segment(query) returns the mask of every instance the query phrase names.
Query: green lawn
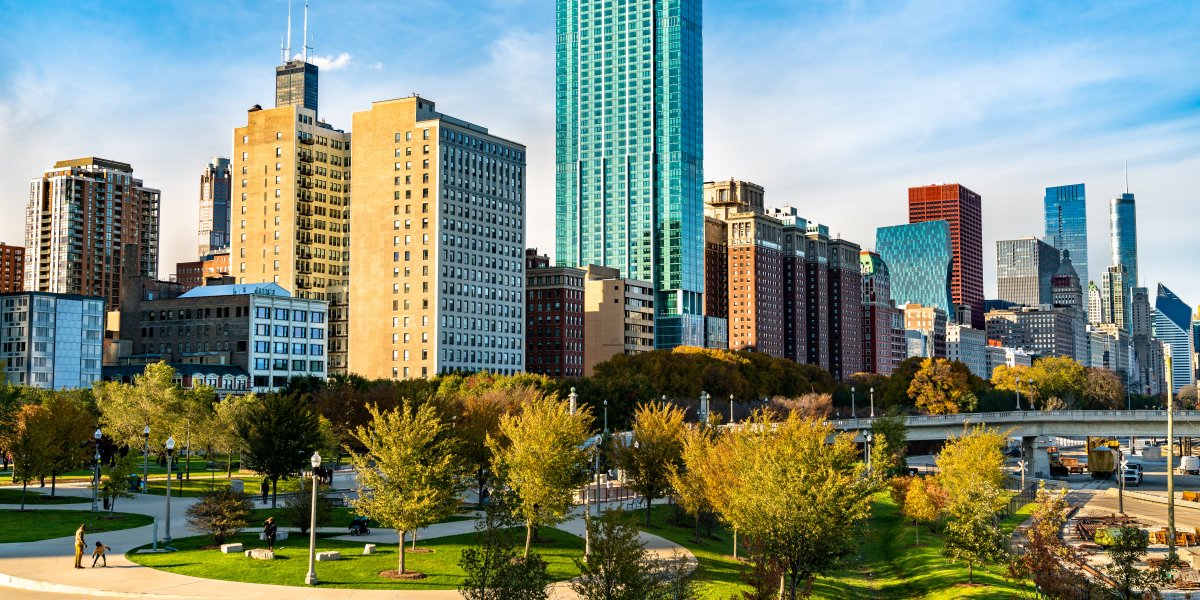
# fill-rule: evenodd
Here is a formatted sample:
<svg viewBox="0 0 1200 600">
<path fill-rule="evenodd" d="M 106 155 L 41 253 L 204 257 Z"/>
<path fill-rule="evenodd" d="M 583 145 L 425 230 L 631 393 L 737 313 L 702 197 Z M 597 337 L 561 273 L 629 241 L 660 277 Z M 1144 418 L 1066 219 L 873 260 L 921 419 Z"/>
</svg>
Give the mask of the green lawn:
<svg viewBox="0 0 1200 600">
<path fill-rule="evenodd" d="M 382 589 L 456 589 L 462 580 L 462 573 L 457 564 L 462 549 L 472 544 L 473 533 L 418 541 L 418 547 L 434 549 L 434 553 L 411 553 L 406 556 L 406 569 L 424 572 L 428 578 L 415 581 L 396 581 L 379 577 L 378 572 L 397 568 L 396 544 L 380 545 L 375 555 L 362 556 L 363 542 L 318 538 L 317 551 L 337 550 L 342 552 L 342 560 L 317 563 L 316 570 L 321 586 L 337 588 Z M 217 549 L 199 549 L 212 543 L 203 536 L 173 539 L 172 545 L 180 551 L 166 554 L 127 554 L 129 559 L 140 564 L 190 576 L 255 583 L 302 586 L 307 569 L 307 539 L 287 540 L 276 546 L 276 561 L 262 561 L 249 559 L 240 554 L 221 554 Z M 555 580 L 567 579 L 579 574 L 571 559 L 582 555 L 583 540 L 561 531 L 543 527 L 541 535 L 552 543 L 536 545 L 536 550 L 548 564 L 550 575 Z M 243 543 L 246 548 L 263 547 L 256 534 L 242 534 L 230 541 Z M 519 538 L 524 532 L 515 532 Z"/>
<path fill-rule="evenodd" d="M 332 521 L 326 527 L 348 527 L 356 512 L 351 507 L 333 507 L 332 512 Z M 279 521 L 281 510 L 268 508 L 254 508 L 248 520 L 251 526 L 257 526 L 271 516 L 276 516 L 277 523 Z M 443 523 L 471 520 L 475 517 L 465 515 L 452 515 L 438 523 Z M 379 526 L 374 520 L 368 520 L 369 528 L 373 529 Z M 255 506 L 261 506 L 257 501 Z M 417 537 L 420 541 L 420 531 Z M 280 523 L 279 527 L 286 527 Z"/>
<path fill-rule="evenodd" d="M 27 542 L 64 537 L 73 535 L 81 523 L 89 523 L 89 533 L 97 533 L 139 527 L 152 523 L 152 518 L 144 515 L 117 512 L 111 520 L 107 513 L 98 512 L 95 519 L 89 510 L 28 510 L 23 512 L 16 510 L 0 510 L 0 543 Z"/>
<path fill-rule="evenodd" d="M 171 480 L 171 494 L 175 497 L 197 497 L 213 489 L 228 489 L 230 478 L 226 478 L 223 471 L 216 473 L 214 477 L 206 472 L 197 473 L 193 471 L 191 479 L 180 482 L 176 477 Z M 261 476 L 251 473 L 235 473 L 234 479 L 243 480 L 245 492 L 257 500 L 260 496 Z M 300 483 L 298 478 L 293 478 L 278 481 L 278 494 L 290 493 L 299 490 Z M 166 489 L 166 478 L 158 479 L 151 478 L 148 484 L 148 493 L 155 495 L 165 495 Z M 278 501 L 282 503 L 282 498 Z"/>
<path fill-rule="evenodd" d="M 25 504 L 30 505 L 85 503 L 90 503 L 91 497 L 71 496 L 59 495 L 52 497 L 47 494 L 41 493 L 42 488 L 29 488 L 25 494 Z M 0 504 L 20 504 L 22 500 L 22 488 L 0 488 Z M 48 492 L 48 488 L 44 489 Z"/>
<path fill-rule="evenodd" d="M 894 504 L 886 494 L 881 494 L 874 503 L 874 512 L 857 556 L 849 559 L 847 570 L 814 581 L 812 597 L 841 600 L 855 599 L 902 598 L 948 599 L 961 598 L 985 598 L 1006 599 L 1029 592 L 1029 588 L 1005 579 L 1002 567 L 975 570 L 976 587 L 966 587 L 967 572 L 965 567 L 951 563 L 941 555 L 942 537 L 922 530 L 920 546 L 915 545 L 913 526 L 902 523 Z M 714 527 L 713 537 L 703 536 L 700 543 L 695 542 L 690 524 L 678 525 L 670 523 L 675 511 L 674 506 L 658 505 L 652 509 L 652 526 L 645 531 L 683 545 L 696 556 L 700 597 L 707 600 L 725 600 L 749 588 L 742 580 L 742 573 L 749 569 L 731 558 L 732 536 L 724 527 Z M 1031 505 L 1003 522 L 1004 531 L 1010 532 L 1028 517 Z M 639 511 L 635 514 L 642 524 L 644 513 Z"/>
</svg>

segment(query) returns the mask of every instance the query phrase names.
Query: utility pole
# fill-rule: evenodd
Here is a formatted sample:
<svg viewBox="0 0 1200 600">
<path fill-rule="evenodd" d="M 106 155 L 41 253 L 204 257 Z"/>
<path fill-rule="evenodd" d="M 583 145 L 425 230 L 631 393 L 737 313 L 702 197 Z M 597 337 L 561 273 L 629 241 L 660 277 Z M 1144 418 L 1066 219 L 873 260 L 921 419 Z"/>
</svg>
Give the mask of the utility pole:
<svg viewBox="0 0 1200 600">
<path fill-rule="evenodd" d="M 1168 547 L 1168 557 L 1173 559 L 1176 555 L 1175 537 L 1176 539 L 1175 516 L 1174 475 L 1175 469 L 1173 443 L 1174 439 L 1173 392 L 1172 358 L 1169 345 L 1166 345 L 1165 360 L 1167 399 L 1167 489 Z"/>
</svg>

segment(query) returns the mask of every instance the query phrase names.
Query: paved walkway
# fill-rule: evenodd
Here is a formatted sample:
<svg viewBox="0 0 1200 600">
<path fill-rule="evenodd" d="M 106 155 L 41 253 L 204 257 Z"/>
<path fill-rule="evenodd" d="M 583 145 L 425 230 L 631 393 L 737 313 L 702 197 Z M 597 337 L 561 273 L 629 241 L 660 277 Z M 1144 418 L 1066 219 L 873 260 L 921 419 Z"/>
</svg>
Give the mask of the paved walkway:
<svg viewBox="0 0 1200 600">
<path fill-rule="evenodd" d="M 0 592 L 0 597 L 42 599 L 44 593 L 74 597 L 150 598 L 159 600 L 270 599 L 287 598 L 291 600 L 450 600 L 462 597 L 457 591 L 437 590 L 354 590 L 256 584 L 197 578 L 149 568 L 130 562 L 124 555 L 127 550 L 151 543 L 153 525 L 119 531 L 89 534 L 88 542 L 101 541 L 113 548 L 107 569 L 74 569 L 72 536 L 35 542 L 0 544 L 0 587 L 16 588 Z M 166 506 L 163 496 L 139 495 L 134 499 L 121 499 L 116 506 L 117 511 L 149 515 L 164 523 Z M 174 537 L 197 535 L 186 526 L 184 514 L 187 507 L 196 502 L 196 498 L 171 498 L 171 531 Z M 419 540 L 473 532 L 474 520 L 436 524 L 419 532 Z M 640 537 L 654 555 L 669 556 L 677 553 L 694 562 L 694 558 L 686 549 L 658 536 L 642 533 Z M 375 529 L 370 536 L 338 537 L 366 543 L 397 544 L 395 530 Z M 90 488 L 79 484 L 59 486 L 59 494 L 90 496 Z M 37 510 L 88 510 L 91 504 L 36 505 Z M 582 537 L 584 526 L 582 518 L 569 520 L 558 528 Z M 575 598 L 564 582 L 553 585 L 552 598 Z M 318 531 L 339 532 L 346 529 L 330 527 Z M 20 508 L 15 505 L 0 505 L 0 508 Z M 166 532 L 160 527 L 160 539 Z"/>
</svg>

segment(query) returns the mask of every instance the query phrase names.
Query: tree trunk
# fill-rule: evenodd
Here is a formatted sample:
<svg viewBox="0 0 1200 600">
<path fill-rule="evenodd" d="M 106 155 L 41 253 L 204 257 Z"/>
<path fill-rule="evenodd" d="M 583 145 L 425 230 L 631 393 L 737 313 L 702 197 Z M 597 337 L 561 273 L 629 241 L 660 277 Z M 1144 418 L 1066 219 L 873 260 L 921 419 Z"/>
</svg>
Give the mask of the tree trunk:
<svg viewBox="0 0 1200 600">
<path fill-rule="evenodd" d="M 51 492 L 50 496 L 51 498 L 55 497 L 56 493 L 56 474 L 51 474 L 51 481 L 52 483 L 51 488 Z"/>
<path fill-rule="evenodd" d="M 523 558 L 528 558 L 531 544 L 532 540 L 533 526 L 531 522 L 527 522 L 527 533 L 525 542 Z"/>
<path fill-rule="evenodd" d="M 698 545 L 701 541 L 700 536 L 700 524 L 701 518 L 699 509 L 698 511 L 697 509 L 694 521 L 694 540 Z"/>
<path fill-rule="evenodd" d="M 480 509 L 483 509 L 483 496 L 486 479 L 484 475 L 484 469 L 481 465 L 477 472 L 478 489 L 477 494 L 477 503 Z"/>
<path fill-rule="evenodd" d="M 968 563 L 968 567 L 969 581 L 970 584 L 973 584 L 973 565 L 972 563 Z"/>
<path fill-rule="evenodd" d="M 405 531 L 402 530 L 398 530 L 399 539 L 398 552 L 398 573 L 401 574 L 405 573 L 405 554 L 404 541 Z"/>
<path fill-rule="evenodd" d="M 650 496 L 645 496 L 646 505 L 645 514 L 645 524 L 648 528 L 651 524 L 651 506 L 652 500 Z"/>
<path fill-rule="evenodd" d="M 22 489 L 21 504 L 21 509 L 22 513 L 25 510 L 26 492 L 28 481 L 23 481 Z M 15 472 L 15 465 L 14 467 L 14 474 Z"/>
<path fill-rule="evenodd" d="M 412 540 L 412 549 L 415 551 L 417 547 L 417 529 L 414 529 L 411 534 Z"/>
<path fill-rule="evenodd" d="M 738 534 L 737 529 L 735 526 L 733 529 L 733 558 L 736 560 L 738 557 Z"/>
<path fill-rule="evenodd" d="M 272 502 L 272 509 L 276 509 L 277 505 L 277 477 L 271 477 L 272 496 L 271 500 Z"/>
<path fill-rule="evenodd" d="M 920 543 L 919 540 L 919 528 L 920 528 L 919 524 L 918 524 L 914 526 L 914 528 L 916 535 L 916 545 L 918 545 L 918 547 Z"/>
<path fill-rule="evenodd" d="M 232 477 L 232 452 L 227 454 L 227 477 L 230 478 Z"/>
</svg>

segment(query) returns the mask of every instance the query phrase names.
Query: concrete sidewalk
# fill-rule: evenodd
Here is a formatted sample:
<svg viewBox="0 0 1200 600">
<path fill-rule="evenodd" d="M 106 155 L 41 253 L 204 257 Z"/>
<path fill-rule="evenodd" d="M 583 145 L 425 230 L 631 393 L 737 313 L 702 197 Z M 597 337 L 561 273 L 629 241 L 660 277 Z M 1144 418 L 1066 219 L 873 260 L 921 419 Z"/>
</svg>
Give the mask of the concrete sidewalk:
<svg viewBox="0 0 1200 600">
<path fill-rule="evenodd" d="M 114 549 L 108 558 L 109 568 L 73 569 L 73 536 L 35 542 L 0 544 L 0 586 L 30 592 L 118 598 L 150 598 L 164 600 L 266 599 L 313 600 L 361 599 L 370 600 L 448 600 L 462 598 L 455 590 L 361 590 L 312 587 L 255 584 L 196 578 L 140 566 L 123 556 L 127 550 L 151 543 L 152 525 L 132 529 L 88 535 L 89 545 L 99 540 Z M 130 512 L 154 516 L 161 524 L 166 516 L 164 497 L 139 495 L 134 499 L 122 499 L 117 506 L 118 512 Z M 196 502 L 197 498 L 171 498 L 171 529 L 174 537 L 198 535 L 187 527 L 184 515 L 186 507 Z M 436 524 L 420 531 L 418 540 L 468 533 L 474 530 L 475 520 Z M 668 557 L 674 554 L 684 556 L 694 564 L 695 560 L 687 550 L 661 537 L 643 533 L 640 537 L 654 555 Z M 398 542 L 394 529 L 376 529 L 368 536 L 337 536 L 341 539 L 392 545 Z M 583 536 L 584 523 L 581 516 L 558 527 L 571 534 Z M 564 581 L 552 587 L 551 598 L 576 598 Z M 38 510 L 77 509 L 87 504 L 37 506 Z M 346 529 L 330 527 L 319 530 L 334 532 Z M 91 489 L 73 489 L 73 493 L 83 494 Z M 160 526 L 159 537 L 163 536 L 166 527 Z"/>
</svg>

